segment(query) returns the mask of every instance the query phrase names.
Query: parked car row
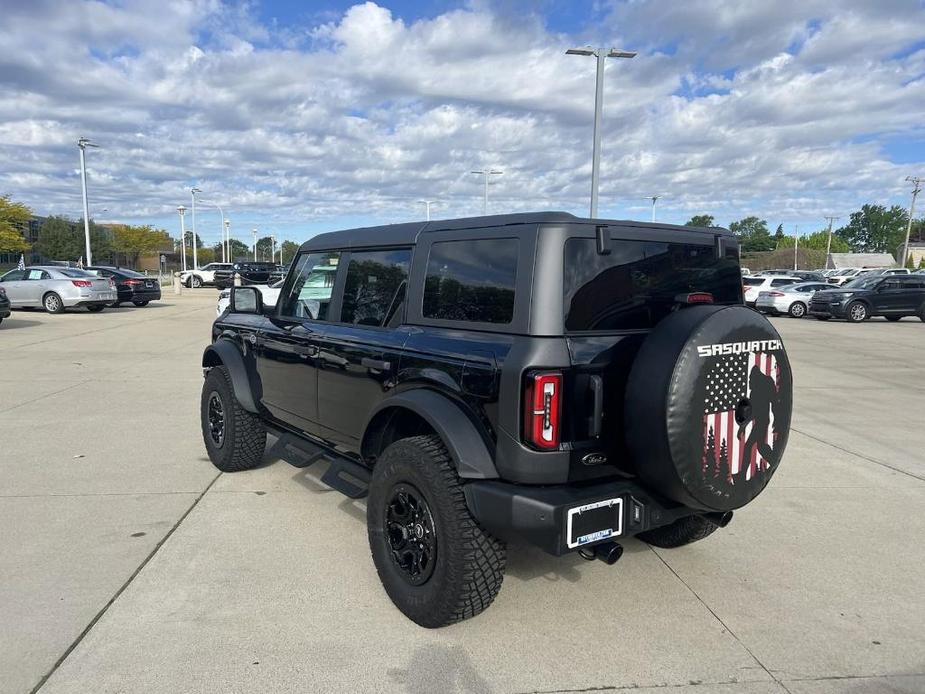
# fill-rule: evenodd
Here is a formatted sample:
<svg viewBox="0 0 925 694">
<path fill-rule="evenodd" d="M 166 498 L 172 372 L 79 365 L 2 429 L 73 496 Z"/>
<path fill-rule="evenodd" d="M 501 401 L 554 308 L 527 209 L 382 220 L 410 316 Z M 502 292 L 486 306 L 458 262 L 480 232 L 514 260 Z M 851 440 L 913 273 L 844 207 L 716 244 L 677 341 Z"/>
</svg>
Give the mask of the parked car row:
<svg viewBox="0 0 925 694">
<path fill-rule="evenodd" d="M 802 282 L 798 278 L 776 275 L 753 275 L 742 278 L 746 303 L 761 312 L 773 315 L 787 314 L 797 319 L 810 314 L 820 320 L 842 318 L 852 322 L 859 322 L 874 316 L 882 316 L 893 322 L 908 316 L 917 316 L 925 323 L 925 273 L 884 271 L 860 274 L 839 287 L 826 282 Z"/>
<path fill-rule="evenodd" d="M 70 308 L 85 308 L 91 312 L 99 312 L 108 306 L 116 307 L 129 302 L 140 307 L 146 306 L 150 301 L 161 299 L 161 293 L 158 281 L 129 269 L 104 266 L 94 266 L 83 269 L 57 266 L 29 266 L 22 269 L 14 269 L 0 276 L 0 320 L 9 316 L 11 309 L 41 308 L 50 313 L 61 313 Z"/>
</svg>

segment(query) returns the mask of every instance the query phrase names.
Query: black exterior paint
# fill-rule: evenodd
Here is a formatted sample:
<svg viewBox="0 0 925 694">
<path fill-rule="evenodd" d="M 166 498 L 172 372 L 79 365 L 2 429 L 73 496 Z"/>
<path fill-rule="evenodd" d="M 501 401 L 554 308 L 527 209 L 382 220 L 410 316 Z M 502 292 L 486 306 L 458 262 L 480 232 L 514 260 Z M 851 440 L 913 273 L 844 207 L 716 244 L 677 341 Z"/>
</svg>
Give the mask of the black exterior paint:
<svg viewBox="0 0 925 694">
<path fill-rule="evenodd" d="M 512 499 L 529 494 L 528 485 L 547 485 L 541 505 L 598 499 L 620 481 L 622 492 L 647 501 L 644 519 L 626 527 L 634 533 L 675 519 L 677 505 L 643 489 L 635 480 L 636 469 L 623 438 L 624 392 L 632 364 L 648 330 L 566 334 L 563 330 L 563 258 L 565 241 L 570 238 L 596 239 L 597 227 L 605 226 L 614 239 L 639 239 L 702 244 L 738 254 L 735 238 L 725 230 L 577 218 L 565 213 L 552 212 L 406 224 L 321 234 L 302 245 L 300 252 L 341 251 L 327 322 L 279 316 L 279 307 L 262 316 L 227 312 L 214 323 L 213 338 L 217 343 L 227 340 L 242 352 L 243 366 L 256 389 L 255 408 L 272 426 L 306 437 L 364 465 L 374 465 L 382 428 L 401 412 L 413 412 L 442 436 L 462 478 L 473 480 L 466 497 L 481 498 L 477 480 L 496 480 L 485 498 L 509 497 L 502 510 L 492 509 L 493 523 L 517 506 Z M 444 240 L 514 238 L 519 250 L 514 308 L 511 323 L 464 323 L 426 318 L 422 311 L 424 281 L 430 245 Z M 340 324 L 341 298 L 351 249 L 414 248 L 403 313 L 396 329 Z M 562 371 L 564 378 L 563 442 L 557 451 L 536 452 L 522 441 L 522 394 L 525 374 L 534 369 Z M 566 550 L 560 541 L 537 543 L 556 554 Z M 602 390 L 602 412 L 595 422 L 595 388 Z M 284 298 L 296 279 L 291 271 L 280 294 Z M 511 527 L 534 521 L 509 518 Z"/>
</svg>

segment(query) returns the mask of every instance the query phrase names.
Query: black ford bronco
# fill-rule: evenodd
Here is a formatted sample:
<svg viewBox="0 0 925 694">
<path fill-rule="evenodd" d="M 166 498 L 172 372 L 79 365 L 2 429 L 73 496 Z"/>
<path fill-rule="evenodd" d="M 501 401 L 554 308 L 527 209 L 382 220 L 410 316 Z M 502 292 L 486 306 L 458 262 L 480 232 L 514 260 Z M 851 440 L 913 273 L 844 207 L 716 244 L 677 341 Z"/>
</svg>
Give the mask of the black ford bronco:
<svg viewBox="0 0 925 694">
<path fill-rule="evenodd" d="M 574 551 L 612 564 L 621 556 L 623 539 L 634 535 L 658 547 L 675 547 L 705 538 L 762 491 L 777 468 L 786 445 L 791 417 L 791 369 L 779 335 L 763 316 L 743 306 L 737 241 L 725 230 L 577 218 L 567 213 L 547 212 L 403 224 L 325 233 L 302 244 L 274 308 L 264 307 L 256 287 L 235 287 L 228 310 L 214 322 L 212 343 L 203 354 L 202 431 L 210 458 L 223 472 L 254 468 L 264 459 L 268 431 L 276 440 L 272 453 L 300 467 L 321 463 L 324 482 L 352 497 L 367 497 L 368 536 L 373 560 L 387 594 L 404 614 L 422 626 L 437 627 L 477 615 L 493 601 L 503 581 L 507 542 L 531 543 L 556 556 Z"/>
</svg>

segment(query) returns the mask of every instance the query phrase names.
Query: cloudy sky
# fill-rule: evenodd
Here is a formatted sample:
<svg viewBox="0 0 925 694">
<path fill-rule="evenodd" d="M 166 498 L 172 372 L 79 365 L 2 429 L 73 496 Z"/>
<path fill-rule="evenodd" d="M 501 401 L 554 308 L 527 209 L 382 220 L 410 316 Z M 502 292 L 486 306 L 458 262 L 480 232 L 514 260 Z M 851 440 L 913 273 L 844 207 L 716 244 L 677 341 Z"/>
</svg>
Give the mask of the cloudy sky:
<svg viewBox="0 0 925 694">
<path fill-rule="evenodd" d="M 349 2 L 345 0 L 224 2 L 220 0 L 145 0 L 104 3 L 79 0 L 4 0 L 0 34 L 0 191 L 28 203 L 37 214 L 81 215 L 77 136 L 88 136 L 102 147 L 88 152 L 92 216 L 101 220 L 156 224 L 178 234 L 177 204 L 188 204 L 191 184 L 222 206 L 242 239 L 252 227 L 298 241 L 331 228 L 423 218 L 422 198 L 437 200 L 433 216 L 454 217 L 481 213 L 482 184 L 470 171 L 490 166 L 505 172 L 491 181 L 489 212 L 556 209 L 587 215 L 594 88 L 594 59 L 564 55 L 567 47 L 594 44 L 637 50 L 635 60 L 610 60 L 606 71 L 600 217 L 649 219 L 648 196 L 659 194 L 658 220 L 683 223 L 692 213 L 712 213 L 721 224 L 753 213 L 805 233 L 821 227 L 824 214 L 846 215 L 864 202 L 909 205 L 908 174 L 925 174 L 925 6 L 920 0 L 778 0 L 762 3 L 714 0 L 469 0 Z M 218 215 L 203 206 L 197 222 L 206 242 L 219 239 Z"/>
</svg>

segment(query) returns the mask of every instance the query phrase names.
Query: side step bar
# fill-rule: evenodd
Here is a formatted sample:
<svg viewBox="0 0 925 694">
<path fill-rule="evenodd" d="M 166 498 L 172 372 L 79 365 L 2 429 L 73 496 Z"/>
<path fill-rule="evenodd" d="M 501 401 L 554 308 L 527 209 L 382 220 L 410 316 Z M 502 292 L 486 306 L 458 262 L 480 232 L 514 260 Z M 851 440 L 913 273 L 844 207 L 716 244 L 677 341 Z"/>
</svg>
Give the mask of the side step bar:
<svg viewBox="0 0 925 694">
<path fill-rule="evenodd" d="M 277 457 L 298 468 L 306 468 L 319 461 L 328 462 L 328 468 L 321 478 L 323 483 L 351 498 L 358 499 L 367 496 L 371 475 L 370 470 L 356 462 L 338 454 L 331 450 L 283 430 L 268 427 L 268 431 L 279 438 L 270 451 L 270 456 Z"/>
</svg>

